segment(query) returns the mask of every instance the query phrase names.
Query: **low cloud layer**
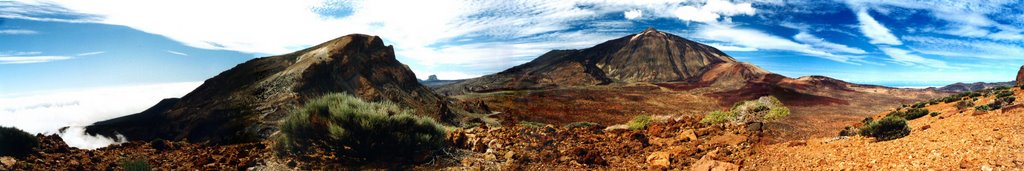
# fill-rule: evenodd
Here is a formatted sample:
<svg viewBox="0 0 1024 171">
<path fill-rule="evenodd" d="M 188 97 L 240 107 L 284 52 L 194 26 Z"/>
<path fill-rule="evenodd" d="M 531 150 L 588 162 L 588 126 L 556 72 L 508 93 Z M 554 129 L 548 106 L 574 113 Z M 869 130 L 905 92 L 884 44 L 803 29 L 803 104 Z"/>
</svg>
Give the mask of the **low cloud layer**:
<svg viewBox="0 0 1024 171">
<path fill-rule="evenodd" d="M 165 98 L 180 97 L 199 86 L 202 82 L 185 82 L 183 83 L 170 83 L 135 86 L 109 87 L 86 89 L 53 91 L 49 92 L 20 94 L 16 95 L 0 95 L 0 119 L 0 126 L 12 126 L 32 133 L 55 134 L 62 127 L 71 126 L 68 130 L 60 134 L 70 146 L 89 149 L 105 146 L 119 141 L 109 138 L 86 136 L 81 128 L 95 122 L 114 118 L 143 111 Z"/>
</svg>

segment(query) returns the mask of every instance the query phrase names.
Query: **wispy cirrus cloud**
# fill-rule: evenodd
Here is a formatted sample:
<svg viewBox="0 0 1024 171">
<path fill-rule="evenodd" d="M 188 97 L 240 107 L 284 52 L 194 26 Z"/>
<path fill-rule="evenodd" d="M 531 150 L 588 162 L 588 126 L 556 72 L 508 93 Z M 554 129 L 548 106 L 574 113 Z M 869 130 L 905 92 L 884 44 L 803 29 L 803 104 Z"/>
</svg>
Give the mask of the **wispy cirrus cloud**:
<svg viewBox="0 0 1024 171">
<path fill-rule="evenodd" d="M 890 56 L 892 61 L 900 64 L 907 65 L 920 65 L 934 68 L 949 69 L 961 69 L 963 68 L 950 66 L 946 62 L 938 60 L 926 58 L 918 55 L 912 54 L 912 52 L 903 49 L 888 47 L 881 47 L 879 49 L 889 56 Z"/>
<path fill-rule="evenodd" d="M 91 52 L 86 52 L 77 54 L 74 56 L 88 56 L 102 54 L 107 52 L 104 51 L 95 51 Z"/>
<path fill-rule="evenodd" d="M 181 52 L 170 50 L 166 50 L 166 52 L 171 54 L 183 56 L 189 56 L 189 54 Z"/>
<path fill-rule="evenodd" d="M 861 8 L 856 10 L 857 19 L 860 21 L 859 27 L 864 36 L 870 39 L 869 43 L 876 44 L 901 45 L 902 43 L 889 29 L 880 23 L 872 17 L 869 13 L 867 8 Z"/>
<path fill-rule="evenodd" d="M 72 57 L 66 56 L 0 56 L 0 64 L 24 64 L 39 63 L 55 61 L 72 59 Z"/>
<path fill-rule="evenodd" d="M 4 30 L 0 30 L 0 35 L 29 35 L 38 34 L 39 32 L 33 30 L 23 29 L 2 29 Z"/>
</svg>

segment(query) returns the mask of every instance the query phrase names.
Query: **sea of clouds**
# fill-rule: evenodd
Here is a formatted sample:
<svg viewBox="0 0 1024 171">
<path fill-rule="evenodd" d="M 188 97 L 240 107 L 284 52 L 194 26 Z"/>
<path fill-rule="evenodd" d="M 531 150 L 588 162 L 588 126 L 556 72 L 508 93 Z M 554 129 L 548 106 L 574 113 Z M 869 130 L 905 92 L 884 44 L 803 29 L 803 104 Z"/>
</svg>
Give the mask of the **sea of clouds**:
<svg viewBox="0 0 1024 171">
<path fill-rule="evenodd" d="M 86 149 L 93 149 L 125 141 L 125 137 L 121 136 L 115 137 L 89 136 L 84 133 L 84 127 L 96 122 L 140 112 L 150 107 L 165 98 L 181 97 L 199 86 L 202 82 L 181 82 L 131 86 L 104 87 L 100 88 L 59 90 L 35 93 L 28 93 L 13 95 L 0 95 L 0 126 L 15 127 L 30 133 L 57 134 L 70 146 Z M 69 127 L 63 131 L 58 130 L 63 127 Z"/>
</svg>

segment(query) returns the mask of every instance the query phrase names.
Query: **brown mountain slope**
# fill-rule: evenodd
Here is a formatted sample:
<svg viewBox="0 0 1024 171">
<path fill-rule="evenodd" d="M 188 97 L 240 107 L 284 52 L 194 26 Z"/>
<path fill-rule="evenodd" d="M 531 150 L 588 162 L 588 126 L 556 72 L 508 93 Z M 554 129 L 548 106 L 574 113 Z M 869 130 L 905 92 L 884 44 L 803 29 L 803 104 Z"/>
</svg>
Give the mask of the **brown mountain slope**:
<svg viewBox="0 0 1024 171">
<path fill-rule="evenodd" d="M 607 41 L 590 48 L 579 50 L 557 50 L 549 52 L 528 63 L 508 69 L 498 73 L 469 80 L 455 84 L 439 87 L 437 91 L 446 94 L 462 94 L 468 92 L 483 92 L 514 89 L 532 89 L 571 86 L 601 85 L 619 82 L 659 82 L 684 81 L 701 75 L 703 70 L 707 67 L 718 63 L 735 62 L 732 58 L 713 47 L 691 41 L 684 38 L 650 28 L 642 32 Z"/>
<path fill-rule="evenodd" d="M 997 94 L 984 93 L 981 97 L 959 99 L 948 103 L 940 102 L 928 105 L 922 108 L 937 113 L 906 121 L 911 130 L 908 136 L 888 141 L 877 141 L 873 138 L 860 136 L 836 137 L 840 129 L 833 129 L 834 134 L 827 136 L 815 136 L 789 142 L 756 147 L 755 154 L 744 162 L 747 167 L 756 170 L 789 170 L 793 168 L 800 168 L 810 170 L 944 170 L 953 169 L 982 170 L 1024 170 L 1024 137 L 1018 134 L 1024 130 L 1024 107 L 1019 100 L 1014 100 L 1002 108 L 988 111 L 976 109 L 973 105 L 959 110 L 956 105 L 962 101 L 981 106 L 991 103 L 997 99 Z M 1012 96 L 1019 97 L 1024 96 L 1024 91 L 1018 88 L 1011 88 Z M 876 113 L 874 117 L 877 121 L 892 110 Z M 787 160 L 777 160 L 783 157 Z"/>
<path fill-rule="evenodd" d="M 288 113 L 290 109 L 308 99 L 332 92 L 346 92 L 371 101 L 389 100 L 412 108 L 419 114 L 448 120 L 447 111 L 442 109 L 447 102 L 446 98 L 435 94 L 420 84 L 411 70 L 396 60 L 391 46 L 385 46 L 380 37 L 357 34 L 352 34 L 303 50 L 288 54 L 250 60 L 205 81 L 203 85 L 180 99 L 169 99 L 141 113 L 96 123 L 86 128 L 88 133 L 108 135 L 123 134 L 131 140 L 145 140 L 157 138 L 173 140 L 187 139 L 194 142 L 231 143 L 264 139 L 276 130 L 277 121 Z"/>
</svg>

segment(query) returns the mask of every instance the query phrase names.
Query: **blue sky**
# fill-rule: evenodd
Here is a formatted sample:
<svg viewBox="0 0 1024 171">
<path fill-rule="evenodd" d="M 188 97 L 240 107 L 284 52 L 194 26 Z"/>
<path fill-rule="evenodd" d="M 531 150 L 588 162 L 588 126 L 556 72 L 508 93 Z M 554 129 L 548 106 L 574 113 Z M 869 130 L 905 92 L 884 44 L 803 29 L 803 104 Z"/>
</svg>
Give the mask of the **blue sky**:
<svg viewBox="0 0 1024 171">
<path fill-rule="evenodd" d="M 435 73 L 443 79 L 461 79 L 493 73 L 527 61 L 549 50 L 585 48 L 607 40 L 635 33 L 650 27 L 715 46 L 738 59 L 787 76 L 824 75 L 854 82 L 898 86 L 941 85 L 956 82 L 1013 80 L 1016 69 L 1024 62 L 1024 11 L 1018 8 L 1024 4 L 1014 1 L 735 1 L 722 0 L 638 1 L 523 1 L 509 2 L 444 0 L 424 2 L 412 1 L 280 1 L 276 2 L 220 1 L 115 1 L 93 2 L 67 1 L 0 1 L 0 85 L 0 96 L 58 89 L 195 81 L 201 81 L 248 59 L 294 51 L 346 34 L 363 33 L 382 36 L 387 43 L 395 46 L 399 60 L 408 65 L 422 78 Z"/>
</svg>

